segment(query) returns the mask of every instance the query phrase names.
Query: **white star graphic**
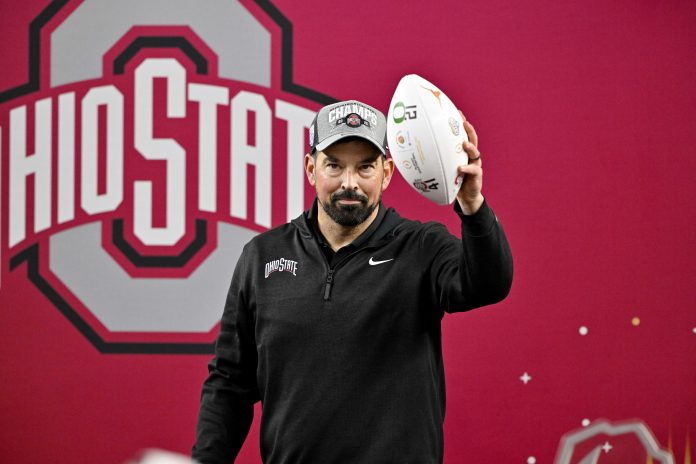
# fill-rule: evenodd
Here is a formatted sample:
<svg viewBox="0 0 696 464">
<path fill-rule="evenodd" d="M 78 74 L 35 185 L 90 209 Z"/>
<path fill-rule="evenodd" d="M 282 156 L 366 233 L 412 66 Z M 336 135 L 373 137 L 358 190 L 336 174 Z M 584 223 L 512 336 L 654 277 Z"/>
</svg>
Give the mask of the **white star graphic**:
<svg viewBox="0 0 696 464">
<path fill-rule="evenodd" d="M 526 385 L 532 378 L 527 372 L 524 372 L 524 373 L 520 378 L 521 381 Z"/>
<path fill-rule="evenodd" d="M 605 441 L 604 445 L 601 448 L 605 451 L 603 452 L 607 453 L 613 448 L 608 441 Z"/>
</svg>

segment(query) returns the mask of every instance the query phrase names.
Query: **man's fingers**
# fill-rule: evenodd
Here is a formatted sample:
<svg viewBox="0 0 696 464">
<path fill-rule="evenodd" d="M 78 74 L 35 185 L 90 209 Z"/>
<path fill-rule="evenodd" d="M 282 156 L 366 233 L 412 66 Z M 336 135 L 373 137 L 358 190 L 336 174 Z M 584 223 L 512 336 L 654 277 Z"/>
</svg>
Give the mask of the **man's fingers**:
<svg viewBox="0 0 696 464">
<path fill-rule="evenodd" d="M 474 127 L 466 118 L 460 109 L 459 112 L 463 119 L 463 125 L 468 137 L 469 141 L 478 147 L 478 137 Z"/>
<path fill-rule="evenodd" d="M 481 164 L 481 156 L 480 152 L 476 146 L 471 142 L 465 142 L 461 145 L 466 153 L 469 160 L 469 164 L 474 164 L 480 166 Z"/>
<path fill-rule="evenodd" d="M 478 137 L 476 132 L 475 129 L 472 124 L 465 120 L 464 123 L 464 127 L 470 142 L 474 144 L 476 146 L 478 146 Z"/>
<path fill-rule="evenodd" d="M 472 164 L 474 163 L 466 165 L 459 165 L 457 168 L 457 176 L 462 177 L 465 175 L 470 175 L 475 177 L 478 176 L 482 176 L 482 167 L 478 164 Z"/>
</svg>

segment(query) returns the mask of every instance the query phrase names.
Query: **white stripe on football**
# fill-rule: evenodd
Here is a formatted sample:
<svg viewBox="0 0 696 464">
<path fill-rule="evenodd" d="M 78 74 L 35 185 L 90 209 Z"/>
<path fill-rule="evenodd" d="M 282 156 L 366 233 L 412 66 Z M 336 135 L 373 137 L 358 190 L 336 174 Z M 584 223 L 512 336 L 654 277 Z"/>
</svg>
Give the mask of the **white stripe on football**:
<svg viewBox="0 0 696 464">
<path fill-rule="evenodd" d="M 469 140 L 463 127 L 463 120 L 456 107 L 446 95 L 430 82 L 415 74 L 409 74 L 401 79 L 392 98 L 387 118 L 387 134 L 389 150 L 399 172 L 413 188 L 430 200 L 441 205 L 451 204 L 455 200 L 459 187 L 456 183 L 458 165 L 467 164 L 467 156 L 461 144 Z"/>
</svg>

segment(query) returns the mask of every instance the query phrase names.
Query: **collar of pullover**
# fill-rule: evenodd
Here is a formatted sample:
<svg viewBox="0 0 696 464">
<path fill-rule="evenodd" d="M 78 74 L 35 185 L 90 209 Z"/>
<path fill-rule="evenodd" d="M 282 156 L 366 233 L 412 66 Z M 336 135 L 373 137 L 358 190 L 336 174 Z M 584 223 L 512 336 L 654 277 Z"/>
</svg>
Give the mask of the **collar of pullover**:
<svg viewBox="0 0 696 464">
<path fill-rule="evenodd" d="M 378 214 L 372 224 L 358 237 L 349 245 L 357 248 L 369 243 L 373 243 L 380 240 L 389 234 L 394 232 L 394 227 L 403 220 L 393 208 L 387 208 L 380 201 Z M 316 226 L 316 222 L 318 203 L 315 199 L 311 208 L 303 213 L 300 217 L 296 218 L 292 222 L 300 231 L 303 237 L 308 239 L 315 238 L 321 243 L 325 243 L 325 240 Z"/>
</svg>

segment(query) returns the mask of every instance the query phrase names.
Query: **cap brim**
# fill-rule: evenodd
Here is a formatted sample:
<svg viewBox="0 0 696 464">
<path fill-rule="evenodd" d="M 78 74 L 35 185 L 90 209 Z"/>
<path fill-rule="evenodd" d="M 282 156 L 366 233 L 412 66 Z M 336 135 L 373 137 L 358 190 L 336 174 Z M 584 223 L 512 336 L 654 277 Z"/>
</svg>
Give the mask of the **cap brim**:
<svg viewBox="0 0 696 464">
<path fill-rule="evenodd" d="M 386 156 L 386 152 L 384 148 L 377 142 L 371 137 L 351 132 L 349 133 L 341 133 L 332 135 L 328 137 L 319 143 L 315 147 L 316 151 L 323 151 L 332 144 L 344 138 L 351 137 L 358 137 L 368 141 L 375 145 L 384 156 Z"/>
</svg>

